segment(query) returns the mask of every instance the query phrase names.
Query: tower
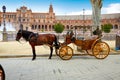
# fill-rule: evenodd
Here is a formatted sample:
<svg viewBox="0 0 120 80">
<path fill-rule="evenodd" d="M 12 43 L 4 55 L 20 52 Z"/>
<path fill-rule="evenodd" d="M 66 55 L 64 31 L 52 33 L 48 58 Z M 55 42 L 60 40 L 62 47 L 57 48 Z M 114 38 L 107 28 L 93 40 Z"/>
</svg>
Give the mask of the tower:
<svg viewBox="0 0 120 80">
<path fill-rule="evenodd" d="M 53 12 L 53 8 L 52 4 L 50 4 L 49 11 L 49 23 L 53 23 L 55 20 L 55 13 Z"/>
<path fill-rule="evenodd" d="M 49 13 L 53 13 L 53 9 L 52 4 L 50 4 L 49 11 Z"/>
</svg>

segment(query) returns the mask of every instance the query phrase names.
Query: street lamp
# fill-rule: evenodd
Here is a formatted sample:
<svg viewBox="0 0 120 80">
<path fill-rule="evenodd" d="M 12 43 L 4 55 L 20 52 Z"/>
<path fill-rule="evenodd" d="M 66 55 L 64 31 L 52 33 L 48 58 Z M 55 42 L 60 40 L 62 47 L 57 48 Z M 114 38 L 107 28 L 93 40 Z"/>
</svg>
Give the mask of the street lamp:
<svg viewBox="0 0 120 80">
<path fill-rule="evenodd" d="M 83 9 L 83 35 L 84 37 L 85 29 L 85 27 L 84 29 L 85 25 L 85 9 Z"/>
<path fill-rule="evenodd" d="M 6 6 L 4 6 L 2 7 L 3 11 L 3 22 L 4 26 L 3 31 L 3 41 L 7 41 L 7 35 L 6 29 L 5 25 L 6 27 L 5 19 L 6 15 L 5 17 L 6 10 Z"/>
</svg>

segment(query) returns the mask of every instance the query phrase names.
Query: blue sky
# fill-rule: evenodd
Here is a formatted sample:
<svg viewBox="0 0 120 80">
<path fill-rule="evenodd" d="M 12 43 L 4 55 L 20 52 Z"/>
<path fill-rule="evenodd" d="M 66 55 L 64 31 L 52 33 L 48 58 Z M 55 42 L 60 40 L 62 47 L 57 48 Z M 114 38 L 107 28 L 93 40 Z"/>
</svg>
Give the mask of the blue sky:
<svg viewBox="0 0 120 80">
<path fill-rule="evenodd" d="M 56 15 L 79 15 L 83 13 L 83 9 L 85 9 L 85 14 L 90 14 L 92 13 L 92 9 L 91 5 L 90 0 L 0 0 L 0 11 L 2 11 L 2 6 L 5 5 L 6 7 L 6 11 L 11 12 L 15 12 L 17 8 L 19 8 L 24 5 L 25 6 L 26 6 L 34 12 L 48 12 L 49 6 L 51 4 L 53 5 L 54 13 L 55 11 Z M 116 13 L 120 13 L 120 0 L 103 0 L 102 14 Z"/>
</svg>

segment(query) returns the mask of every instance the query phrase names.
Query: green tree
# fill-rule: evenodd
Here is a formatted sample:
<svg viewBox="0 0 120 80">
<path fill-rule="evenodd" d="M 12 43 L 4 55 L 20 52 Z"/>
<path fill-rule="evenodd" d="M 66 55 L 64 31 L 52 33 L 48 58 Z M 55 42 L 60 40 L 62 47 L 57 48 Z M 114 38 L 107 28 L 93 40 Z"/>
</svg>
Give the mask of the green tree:
<svg viewBox="0 0 120 80">
<path fill-rule="evenodd" d="M 54 26 L 54 29 L 56 33 L 62 33 L 64 29 L 64 25 L 60 23 L 56 23 Z"/>
<path fill-rule="evenodd" d="M 56 23 L 54 26 L 54 30 L 57 34 L 58 32 L 58 41 L 59 39 L 59 34 L 63 32 L 64 28 L 64 25 L 60 23 Z"/>
<path fill-rule="evenodd" d="M 102 31 L 106 32 L 104 33 L 109 33 L 111 31 L 112 25 L 113 24 L 108 23 L 110 24 L 106 24 L 102 25 Z"/>
</svg>

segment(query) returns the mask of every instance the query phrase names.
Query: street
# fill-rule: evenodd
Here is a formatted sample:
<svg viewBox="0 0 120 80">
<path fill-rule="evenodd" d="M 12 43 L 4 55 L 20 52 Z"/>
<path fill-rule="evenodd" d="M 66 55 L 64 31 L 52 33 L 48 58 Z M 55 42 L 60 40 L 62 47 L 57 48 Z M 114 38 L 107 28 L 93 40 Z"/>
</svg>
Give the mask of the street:
<svg viewBox="0 0 120 80">
<path fill-rule="evenodd" d="M 6 75 L 6 80 L 120 80 L 120 55 L 109 55 L 106 59 L 100 60 L 96 59 L 95 57 L 89 56 L 72 56 L 74 57 L 70 60 L 65 61 L 60 59 L 58 56 L 53 56 L 51 60 L 48 59 L 48 57 L 36 57 L 38 58 L 34 61 L 31 60 L 31 57 L 12 58 L 2 58 L 0 59 L 0 63 L 3 67 L 5 71 Z"/>
</svg>

